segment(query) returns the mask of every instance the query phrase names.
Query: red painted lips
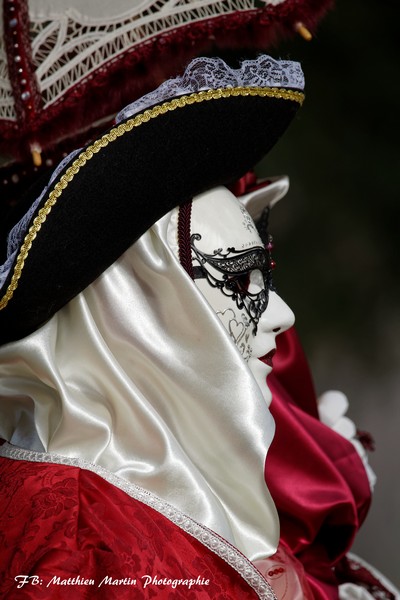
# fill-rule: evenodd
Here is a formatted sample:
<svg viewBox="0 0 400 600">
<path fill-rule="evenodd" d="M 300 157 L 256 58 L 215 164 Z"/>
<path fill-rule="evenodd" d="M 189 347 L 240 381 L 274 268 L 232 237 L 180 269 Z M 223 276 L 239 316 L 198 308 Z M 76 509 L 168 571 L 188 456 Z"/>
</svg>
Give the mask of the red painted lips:
<svg viewBox="0 0 400 600">
<path fill-rule="evenodd" d="M 274 354 L 275 356 L 276 350 L 274 349 L 261 357 L 259 357 L 259 360 L 263 362 L 265 364 L 271 367 L 273 366 L 273 361 L 272 363 L 273 358 Z"/>
</svg>

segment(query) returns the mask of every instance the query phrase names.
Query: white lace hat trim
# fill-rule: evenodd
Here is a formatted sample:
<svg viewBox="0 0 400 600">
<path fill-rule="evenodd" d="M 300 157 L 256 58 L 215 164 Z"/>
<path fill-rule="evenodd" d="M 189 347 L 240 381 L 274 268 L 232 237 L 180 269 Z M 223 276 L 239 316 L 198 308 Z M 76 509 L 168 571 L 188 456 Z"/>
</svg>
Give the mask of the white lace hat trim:
<svg viewBox="0 0 400 600">
<path fill-rule="evenodd" d="M 221 58 L 197 58 L 190 63 L 182 76 L 167 80 L 154 91 L 125 107 L 117 116 L 116 121 L 119 122 L 125 120 L 142 111 L 175 97 L 210 89 L 241 87 L 261 87 L 286 88 L 304 90 L 304 76 L 299 62 L 276 60 L 266 55 L 261 55 L 255 60 L 245 60 L 238 69 L 230 68 Z"/>
<path fill-rule="evenodd" d="M 255 60 L 244 60 L 239 69 L 232 69 L 220 58 L 198 58 L 190 62 L 183 75 L 166 81 L 153 91 L 124 108 L 118 115 L 116 119 L 117 123 L 133 116 L 153 106 L 182 95 L 195 93 L 203 90 L 238 87 L 287 88 L 299 90 L 304 90 L 304 76 L 299 62 L 276 60 L 266 55 L 261 55 Z M 9 233 L 7 245 L 7 258 L 3 265 L 0 265 L 0 289 L 2 288 L 12 268 L 19 248 L 27 232 L 31 219 L 48 188 L 59 174 L 74 158 L 81 149 L 74 151 L 59 164 L 52 175 L 49 183 L 27 212 Z"/>
</svg>

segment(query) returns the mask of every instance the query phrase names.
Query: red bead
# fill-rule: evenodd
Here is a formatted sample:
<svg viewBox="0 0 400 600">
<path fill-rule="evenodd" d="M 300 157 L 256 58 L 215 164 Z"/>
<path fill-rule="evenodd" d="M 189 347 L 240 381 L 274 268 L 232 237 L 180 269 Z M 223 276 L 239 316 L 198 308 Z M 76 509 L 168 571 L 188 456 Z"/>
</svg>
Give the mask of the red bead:
<svg viewBox="0 0 400 600">
<path fill-rule="evenodd" d="M 270 263 L 270 267 L 271 269 L 275 269 L 276 265 L 276 262 L 273 260 L 271 260 Z"/>
</svg>

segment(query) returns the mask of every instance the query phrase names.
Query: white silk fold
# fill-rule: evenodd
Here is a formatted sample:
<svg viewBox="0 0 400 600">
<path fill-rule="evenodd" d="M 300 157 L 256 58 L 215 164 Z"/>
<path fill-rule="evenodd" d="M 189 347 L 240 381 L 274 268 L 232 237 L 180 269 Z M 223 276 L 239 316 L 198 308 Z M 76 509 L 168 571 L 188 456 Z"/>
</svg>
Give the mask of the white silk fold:
<svg viewBox="0 0 400 600">
<path fill-rule="evenodd" d="M 216 315 L 178 262 L 167 242 L 170 213 L 159 221 L 98 279 L 56 314 L 48 323 L 28 337 L 0 348 L 0 436 L 23 448 L 83 459 L 108 470 L 129 482 L 144 488 L 219 534 L 253 561 L 272 555 L 276 550 L 279 534 L 278 516 L 264 479 L 265 458 L 274 433 L 274 422 L 253 376 Z"/>
</svg>

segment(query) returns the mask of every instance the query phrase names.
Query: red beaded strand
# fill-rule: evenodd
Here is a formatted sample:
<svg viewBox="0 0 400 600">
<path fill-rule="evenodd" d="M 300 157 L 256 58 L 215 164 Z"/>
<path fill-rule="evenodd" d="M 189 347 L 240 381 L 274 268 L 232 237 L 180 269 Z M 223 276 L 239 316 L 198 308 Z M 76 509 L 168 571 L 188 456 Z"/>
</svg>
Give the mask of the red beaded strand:
<svg viewBox="0 0 400 600">
<path fill-rule="evenodd" d="M 33 145 L 35 124 L 42 105 L 41 97 L 38 88 L 31 56 L 28 9 L 26 0 L 5 0 L 4 7 L 4 35 L 7 51 L 9 75 L 15 101 L 16 122 L 13 128 L 17 131 L 28 132 L 28 144 Z"/>
</svg>

